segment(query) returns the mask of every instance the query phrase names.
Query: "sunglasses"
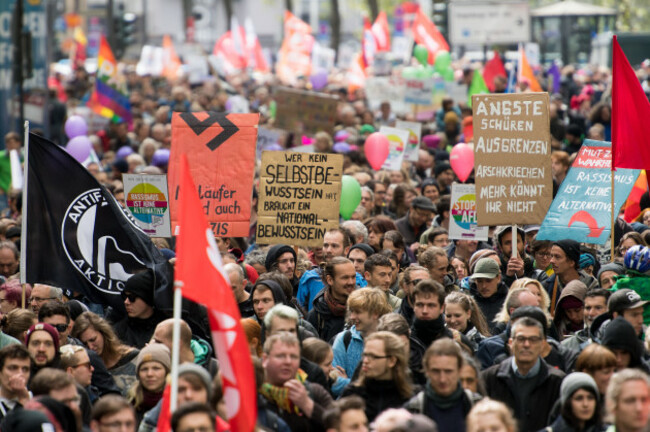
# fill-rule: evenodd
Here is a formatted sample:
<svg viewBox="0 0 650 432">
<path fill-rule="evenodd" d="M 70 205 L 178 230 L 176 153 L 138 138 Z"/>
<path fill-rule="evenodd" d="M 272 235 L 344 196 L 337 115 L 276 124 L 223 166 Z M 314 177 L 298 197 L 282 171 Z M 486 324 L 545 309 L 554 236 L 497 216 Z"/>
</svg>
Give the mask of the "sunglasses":
<svg viewBox="0 0 650 432">
<path fill-rule="evenodd" d="M 127 298 L 130 303 L 134 303 L 139 297 L 135 295 L 136 294 L 122 292 L 121 295 L 121 296 L 123 300 L 127 300 Z"/>
<path fill-rule="evenodd" d="M 423 280 L 425 279 L 415 279 L 411 281 L 411 285 L 415 286 Z"/>
<path fill-rule="evenodd" d="M 66 331 L 68 327 L 68 324 L 51 324 L 57 331 L 58 333 L 62 333 Z"/>
</svg>

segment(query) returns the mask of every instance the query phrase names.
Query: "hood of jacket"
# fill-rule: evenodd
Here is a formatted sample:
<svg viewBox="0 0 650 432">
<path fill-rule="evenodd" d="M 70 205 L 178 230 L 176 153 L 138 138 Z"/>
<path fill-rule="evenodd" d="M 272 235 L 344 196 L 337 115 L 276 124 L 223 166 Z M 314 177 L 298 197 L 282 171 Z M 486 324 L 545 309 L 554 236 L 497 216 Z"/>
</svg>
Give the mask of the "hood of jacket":
<svg viewBox="0 0 650 432">
<path fill-rule="evenodd" d="M 611 350 L 617 349 L 624 350 L 630 353 L 630 367 L 634 367 L 639 365 L 641 361 L 641 356 L 643 352 L 643 348 L 640 341 L 637 336 L 633 326 L 622 317 L 617 317 L 608 324 L 604 331 L 601 343 Z"/>
</svg>

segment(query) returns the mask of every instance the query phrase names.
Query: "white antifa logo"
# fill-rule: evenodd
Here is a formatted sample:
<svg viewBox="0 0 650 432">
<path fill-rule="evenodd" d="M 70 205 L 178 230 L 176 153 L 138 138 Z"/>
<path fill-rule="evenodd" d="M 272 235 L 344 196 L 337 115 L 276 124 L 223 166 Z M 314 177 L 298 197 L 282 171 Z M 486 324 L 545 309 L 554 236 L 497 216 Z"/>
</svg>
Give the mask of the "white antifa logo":
<svg viewBox="0 0 650 432">
<path fill-rule="evenodd" d="M 640 295 L 636 292 L 635 291 L 631 291 L 626 294 L 628 299 L 631 303 L 636 302 L 641 300 L 641 299 Z"/>
<path fill-rule="evenodd" d="M 212 310 L 211 312 L 213 319 L 217 321 L 219 330 L 213 331 L 212 335 L 220 364 L 220 371 L 224 379 L 224 400 L 226 404 L 227 418 L 230 419 L 234 417 L 238 414 L 241 403 L 241 396 L 239 391 L 236 386 L 237 380 L 229 354 L 230 350 L 234 344 L 238 333 L 235 330 L 237 322 L 234 318 L 226 314 Z M 206 229 L 206 239 L 208 244 L 206 248 L 206 252 L 214 268 L 223 276 L 221 257 L 211 229 Z M 229 280 L 224 277 L 224 280 Z"/>
<path fill-rule="evenodd" d="M 99 290 L 111 294 L 118 294 L 124 288 L 124 284 L 133 274 L 128 269 L 145 268 L 145 263 L 138 259 L 135 254 L 120 247 L 116 238 L 108 233 L 107 220 L 103 219 L 103 211 L 109 204 L 99 188 L 87 191 L 76 198 L 67 209 L 62 225 L 62 244 L 68 258 L 78 271 L 95 287 Z"/>
</svg>

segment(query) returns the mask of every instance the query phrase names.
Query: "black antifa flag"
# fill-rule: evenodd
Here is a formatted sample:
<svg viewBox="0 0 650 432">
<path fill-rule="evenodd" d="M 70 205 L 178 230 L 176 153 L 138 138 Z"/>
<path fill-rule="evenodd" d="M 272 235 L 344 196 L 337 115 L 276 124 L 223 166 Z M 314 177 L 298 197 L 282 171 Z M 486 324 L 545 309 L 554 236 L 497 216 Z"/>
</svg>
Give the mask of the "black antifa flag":
<svg viewBox="0 0 650 432">
<path fill-rule="evenodd" d="M 22 245 L 26 282 L 47 284 L 82 293 L 94 302 L 115 307 L 122 312 L 124 307 L 120 294 L 128 277 L 147 268 L 153 268 L 156 276 L 154 299 L 158 310 L 171 309 L 173 279 L 169 264 L 144 232 L 139 229 L 127 211 L 120 206 L 110 193 L 79 163 L 62 148 L 39 136 L 30 133 L 28 152 L 26 157 L 27 173 L 25 187 L 27 208 L 22 220 L 26 227 Z"/>
</svg>

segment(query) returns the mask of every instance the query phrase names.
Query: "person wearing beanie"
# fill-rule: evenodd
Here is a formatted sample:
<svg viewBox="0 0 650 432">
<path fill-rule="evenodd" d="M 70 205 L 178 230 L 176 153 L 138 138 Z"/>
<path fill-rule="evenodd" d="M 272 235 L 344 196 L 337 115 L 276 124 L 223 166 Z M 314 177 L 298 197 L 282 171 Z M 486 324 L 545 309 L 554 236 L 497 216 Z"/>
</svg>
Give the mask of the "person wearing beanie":
<svg viewBox="0 0 650 432">
<path fill-rule="evenodd" d="M 633 326 L 621 316 L 612 320 L 603 331 L 601 344 L 611 350 L 616 355 L 616 371 L 620 371 L 626 368 L 636 368 L 650 374 L 650 369 L 643 359 L 644 349 L 642 343 L 638 338 Z"/>
<path fill-rule="evenodd" d="M 558 331 L 560 338 L 563 339 L 584 328 L 584 301 L 587 292 L 587 288 L 585 284 L 578 280 L 573 280 L 567 284 L 560 294 L 555 314 L 553 321 Z"/>
<path fill-rule="evenodd" d="M 545 430 L 551 432 L 600 432 L 606 430 L 602 423 L 599 391 L 596 383 L 590 375 L 582 372 L 575 372 L 566 376 L 562 382 L 560 390 L 560 416 Z"/>
<path fill-rule="evenodd" d="M 451 194 L 451 184 L 453 183 L 455 176 L 453 171 L 449 162 L 440 162 L 435 165 L 434 170 L 434 177 L 438 185 L 439 189 L 441 195 Z"/>
<path fill-rule="evenodd" d="M 600 284 L 601 288 L 608 289 L 612 287 L 616 282 L 617 276 L 625 275 L 625 267 L 620 263 L 615 262 L 603 265 L 598 272 L 597 279 Z"/>
<path fill-rule="evenodd" d="M 294 295 L 297 293 L 298 286 L 300 281 L 295 276 L 295 272 L 297 261 L 297 256 L 295 250 L 290 246 L 282 244 L 277 244 L 270 248 L 267 253 L 265 263 L 265 267 L 268 272 L 278 270 L 288 278 L 292 284 Z"/>
<path fill-rule="evenodd" d="M 178 389 L 177 408 L 192 402 L 208 404 L 212 389 L 211 375 L 202 367 L 193 363 L 183 363 L 179 366 L 178 373 Z M 137 432 L 156 432 L 158 421 L 162 407 L 162 398 L 154 408 L 145 413 Z"/>
<path fill-rule="evenodd" d="M 139 349 L 143 348 L 151 339 L 157 323 L 167 318 L 164 314 L 157 310 L 154 305 L 154 292 L 156 284 L 155 275 L 152 269 L 148 269 L 134 275 L 126 281 L 125 286 L 121 294 L 124 301 L 127 316 L 114 325 L 115 332 L 123 343 Z"/>
<path fill-rule="evenodd" d="M 351 246 L 347 256 L 348 259 L 353 262 L 356 272 L 360 274 L 364 274 L 364 264 L 367 258 L 368 258 L 375 253 L 374 249 L 366 243 L 358 243 L 352 246 Z"/>
<path fill-rule="evenodd" d="M 495 231 L 494 237 L 497 249 L 499 253 L 500 265 L 504 283 L 509 287 L 517 280 L 525 277 L 537 280 L 541 282 L 549 278 L 545 271 L 535 268 L 533 258 L 527 254 L 525 250 L 526 240 L 525 231 L 521 228 L 517 228 L 517 257 L 512 257 L 512 226 L 498 226 Z"/>
<path fill-rule="evenodd" d="M 599 286 L 597 281 L 594 277 L 579 269 L 580 258 L 581 252 L 579 243 L 573 240 L 568 239 L 565 239 L 554 242 L 551 248 L 551 264 L 553 268 L 554 274 L 543 282 L 543 286 L 547 291 L 551 300 L 550 307 L 551 315 L 554 315 L 555 311 L 561 292 L 566 285 L 573 280 L 579 280 L 585 284 L 588 289 L 598 288 Z"/>
<path fill-rule="evenodd" d="M 169 350 L 165 345 L 158 343 L 151 343 L 141 350 L 136 359 L 136 374 L 137 380 L 128 392 L 128 399 L 135 408 L 139 424 L 147 411 L 155 407 L 162 397 L 166 382 L 166 378 L 171 369 L 171 355 Z"/>
<path fill-rule="evenodd" d="M 43 323 L 38 323 L 31 326 L 27 331 L 25 343 L 28 350 L 33 360 L 31 378 L 40 370 L 46 367 L 57 367 L 59 356 L 59 335 L 56 329 L 49 324 Z"/>
</svg>

